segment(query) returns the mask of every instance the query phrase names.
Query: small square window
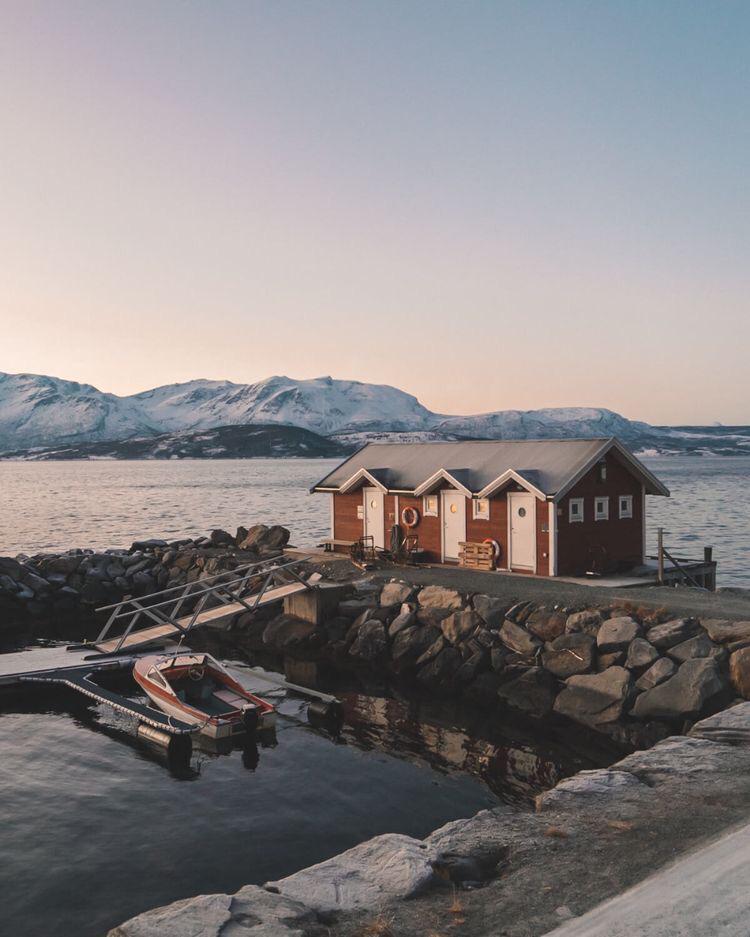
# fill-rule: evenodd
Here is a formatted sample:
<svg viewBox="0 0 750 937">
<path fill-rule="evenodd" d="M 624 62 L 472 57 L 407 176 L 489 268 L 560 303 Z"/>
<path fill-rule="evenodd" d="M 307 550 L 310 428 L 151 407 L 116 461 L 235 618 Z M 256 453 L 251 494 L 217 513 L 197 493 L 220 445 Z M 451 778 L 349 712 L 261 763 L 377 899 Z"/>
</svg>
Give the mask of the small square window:
<svg viewBox="0 0 750 937">
<path fill-rule="evenodd" d="M 584 518 L 584 498 L 571 498 L 569 501 L 569 523 L 583 522 Z"/>
<path fill-rule="evenodd" d="M 438 516 L 438 508 L 439 500 L 437 495 L 428 495 L 423 498 L 423 512 L 424 516 Z"/>
<path fill-rule="evenodd" d="M 489 512 L 489 499 L 475 499 L 473 502 L 473 518 L 478 519 L 489 520 L 490 513 Z"/>
<path fill-rule="evenodd" d="M 619 519 L 633 518 L 633 495 L 619 496 Z"/>
<path fill-rule="evenodd" d="M 609 516 L 609 497 L 595 497 L 595 520 L 608 520 Z"/>
</svg>

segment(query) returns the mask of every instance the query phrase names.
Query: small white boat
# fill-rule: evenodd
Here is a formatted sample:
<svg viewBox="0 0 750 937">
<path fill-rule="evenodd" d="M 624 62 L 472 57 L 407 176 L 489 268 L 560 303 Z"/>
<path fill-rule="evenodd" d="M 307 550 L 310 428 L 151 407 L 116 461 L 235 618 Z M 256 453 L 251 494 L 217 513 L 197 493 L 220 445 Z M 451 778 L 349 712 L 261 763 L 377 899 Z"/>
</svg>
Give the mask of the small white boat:
<svg viewBox="0 0 750 937">
<path fill-rule="evenodd" d="M 275 709 L 269 702 L 251 693 L 241 686 L 211 654 L 192 654 L 149 656 L 137 660 L 133 670 L 134 678 L 155 705 L 166 714 L 195 727 L 196 731 L 212 738 L 225 738 L 258 728 L 263 729 L 272 727 L 275 723 Z"/>
</svg>

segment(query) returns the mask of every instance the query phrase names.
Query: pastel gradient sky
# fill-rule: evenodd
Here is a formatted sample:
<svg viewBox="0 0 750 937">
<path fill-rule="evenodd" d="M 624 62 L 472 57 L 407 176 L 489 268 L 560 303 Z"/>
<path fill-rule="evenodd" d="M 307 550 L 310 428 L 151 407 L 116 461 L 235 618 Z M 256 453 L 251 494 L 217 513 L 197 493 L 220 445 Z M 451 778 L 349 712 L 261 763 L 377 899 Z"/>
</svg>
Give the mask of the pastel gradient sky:
<svg viewBox="0 0 750 937">
<path fill-rule="evenodd" d="M 514 2 L 251 0 L 0 0 L 0 370 L 55 374 L 121 394 L 200 376 L 250 382 L 278 372 L 300 378 L 327 375 L 398 385 L 437 411 L 453 413 L 548 406 L 601 405 L 649 422 L 750 422 L 750 3 L 730 0 L 521 0 Z"/>
</svg>

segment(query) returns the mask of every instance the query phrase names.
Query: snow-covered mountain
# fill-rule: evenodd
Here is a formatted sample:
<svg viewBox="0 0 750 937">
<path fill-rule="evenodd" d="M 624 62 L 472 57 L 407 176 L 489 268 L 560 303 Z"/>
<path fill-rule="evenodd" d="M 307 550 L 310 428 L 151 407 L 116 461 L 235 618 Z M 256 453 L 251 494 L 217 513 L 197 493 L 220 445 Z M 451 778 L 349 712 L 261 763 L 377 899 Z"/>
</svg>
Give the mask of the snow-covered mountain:
<svg viewBox="0 0 750 937">
<path fill-rule="evenodd" d="M 252 384 L 204 380 L 164 386 L 126 397 L 101 392 L 92 386 L 45 376 L 0 373 L 0 451 L 127 439 L 132 437 L 256 424 L 290 425 L 328 436 L 348 446 L 374 438 L 414 439 L 580 437 L 616 435 L 634 448 L 664 451 L 713 451 L 750 453 L 750 432 L 747 427 L 657 427 L 631 420 L 604 408 L 563 408 L 528 411 L 498 411 L 472 416 L 449 416 L 431 412 L 413 396 L 391 386 L 339 380 L 328 377 L 305 380 L 277 376 Z"/>
<path fill-rule="evenodd" d="M 165 386 L 124 399 L 134 401 L 153 424 L 168 430 L 189 428 L 202 429 L 220 425 L 254 423 L 278 423 L 297 426 L 326 435 L 353 429 L 404 430 L 429 428 L 436 416 L 422 406 L 415 397 L 393 387 L 332 379 L 330 376 L 301 381 L 275 376 L 251 385 L 199 380 L 183 384 Z"/>
<path fill-rule="evenodd" d="M 124 438 L 140 433 L 151 433 L 155 430 L 141 408 L 130 398 L 123 398 L 100 391 L 92 386 L 45 376 L 25 374 L 7 374 L 0 371 L 0 449 L 50 444 L 62 441 L 91 441 Z"/>
<path fill-rule="evenodd" d="M 217 426 L 271 423 L 296 426 L 325 435 L 352 430 L 403 431 L 427 429 L 438 419 L 413 396 L 393 387 L 338 380 L 327 377 L 299 381 L 277 375 L 254 384 L 237 384 L 227 381 L 199 380 L 164 386 L 123 398 L 102 392 L 93 387 L 46 376 L 0 373 L 0 450 L 78 442 L 92 442 L 177 431 L 210 429 Z"/>
</svg>

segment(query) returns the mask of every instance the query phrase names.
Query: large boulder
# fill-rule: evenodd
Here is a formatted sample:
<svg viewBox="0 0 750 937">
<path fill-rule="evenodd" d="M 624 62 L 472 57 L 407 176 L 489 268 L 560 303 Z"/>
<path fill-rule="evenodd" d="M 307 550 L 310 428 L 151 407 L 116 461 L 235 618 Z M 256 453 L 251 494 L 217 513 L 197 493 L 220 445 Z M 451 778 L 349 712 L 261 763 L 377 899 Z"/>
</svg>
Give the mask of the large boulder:
<svg viewBox="0 0 750 937">
<path fill-rule="evenodd" d="M 542 662 L 544 667 L 558 678 L 565 679 L 571 676 L 588 672 L 593 668 L 595 649 L 595 637 L 581 632 L 568 634 L 562 634 L 546 645 L 542 654 Z"/>
<path fill-rule="evenodd" d="M 595 609 L 587 609 L 569 615 L 566 620 L 565 630 L 567 633 L 580 632 L 596 635 L 602 622 L 602 617 L 599 611 Z"/>
<path fill-rule="evenodd" d="M 618 617 L 605 620 L 597 632 L 597 646 L 601 653 L 609 653 L 626 650 L 630 644 L 639 635 L 640 627 L 631 617 Z"/>
<path fill-rule="evenodd" d="M 383 606 L 402 605 L 410 600 L 414 594 L 415 590 L 413 586 L 403 582 L 393 581 L 385 584 L 382 589 L 380 595 L 380 604 Z"/>
<path fill-rule="evenodd" d="M 489 655 L 486 650 L 482 649 L 474 652 L 466 659 L 458 669 L 455 676 L 456 684 L 463 686 L 472 683 L 479 674 L 487 669 L 489 665 Z"/>
<path fill-rule="evenodd" d="M 460 593 L 455 590 L 436 585 L 429 585 L 424 587 L 419 591 L 418 598 L 418 602 L 421 608 L 428 609 L 459 609 L 463 607 L 463 601 Z"/>
<path fill-rule="evenodd" d="M 440 626 L 443 634 L 448 641 L 452 644 L 456 644 L 468 638 L 475 632 L 481 621 L 480 617 L 472 608 L 459 611 L 455 611 L 442 621 Z"/>
<path fill-rule="evenodd" d="M 726 650 L 713 643 L 705 633 L 701 633 L 669 649 L 666 654 L 679 664 L 691 659 L 712 657 L 722 659 L 726 657 Z"/>
<path fill-rule="evenodd" d="M 389 636 L 393 637 L 403 630 L 413 625 L 416 620 L 416 616 L 415 611 L 406 603 L 401 606 L 399 614 L 393 619 L 389 626 L 388 631 Z"/>
<path fill-rule="evenodd" d="M 416 662 L 417 666 L 421 666 L 431 661 L 446 647 L 446 640 L 440 632 L 430 646 L 420 655 Z"/>
<path fill-rule="evenodd" d="M 483 594 L 477 594 L 473 596 L 472 604 L 475 610 L 489 628 L 494 629 L 499 628 L 503 621 L 508 608 L 507 602 L 500 598 Z"/>
<path fill-rule="evenodd" d="M 501 642 L 516 653 L 523 656 L 533 656 L 541 645 L 540 641 L 530 635 L 523 627 L 506 619 L 501 627 L 499 634 Z"/>
<path fill-rule="evenodd" d="M 646 637 L 649 642 L 660 650 L 671 648 L 696 635 L 700 630 L 700 624 L 693 618 L 683 618 L 668 621 L 654 626 L 647 632 Z"/>
<path fill-rule="evenodd" d="M 370 910 L 379 908 L 387 902 L 413 897 L 427 888 L 433 880 L 434 875 L 429 853 L 422 841 L 398 834 L 384 834 L 367 841 L 326 861 L 302 870 L 286 878 L 267 884 L 283 895 L 321 912 Z"/>
<path fill-rule="evenodd" d="M 210 532 L 209 538 L 212 545 L 216 547 L 227 546 L 235 546 L 235 539 L 230 533 L 222 529 L 215 529 Z"/>
<path fill-rule="evenodd" d="M 557 691 L 557 684 L 554 678 L 541 667 L 531 667 L 501 685 L 498 690 L 498 697 L 503 703 L 528 714 L 543 717 L 549 715 L 552 711 Z"/>
<path fill-rule="evenodd" d="M 437 630 L 426 626 L 413 626 L 404 629 L 396 635 L 391 648 L 391 656 L 401 670 L 415 663 L 428 648 L 433 644 L 440 634 Z"/>
<path fill-rule="evenodd" d="M 429 688 L 445 692 L 453 688 L 455 675 L 463 662 L 461 654 L 455 647 L 446 646 L 420 668 L 417 674 L 417 680 Z"/>
<path fill-rule="evenodd" d="M 664 682 L 675 674 L 677 668 L 674 662 L 668 658 L 664 657 L 658 659 L 640 676 L 635 685 L 638 690 L 648 690 Z"/>
<path fill-rule="evenodd" d="M 305 646 L 314 646 L 323 642 L 323 637 L 314 624 L 302 620 L 293 616 L 282 614 L 268 623 L 263 632 L 263 644 L 278 651 L 287 651 Z"/>
<path fill-rule="evenodd" d="M 750 621 L 732 621 L 712 619 L 706 619 L 701 622 L 703 627 L 713 641 L 719 643 L 731 643 L 746 640 L 750 640 Z"/>
<path fill-rule="evenodd" d="M 564 634 L 566 622 L 566 616 L 561 612 L 544 608 L 540 608 L 533 611 L 526 620 L 524 624 L 528 631 L 543 642 L 550 642 Z"/>
<path fill-rule="evenodd" d="M 237 544 L 241 550 L 260 552 L 279 550 L 283 549 L 289 541 L 290 531 L 281 525 L 268 526 L 263 524 L 257 524 L 248 529 L 245 538 Z"/>
<path fill-rule="evenodd" d="M 555 711 L 576 721 L 594 728 L 600 728 L 616 721 L 622 716 L 625 704 L 631 692 L 631 673 L 623 667 L 615 666 L 597 674 L 579 675 L 571 677 L 566 681 L 566 686 L 557 697 L 554 707 Z"/>
<path fill-rule="evenodd" d="M 637 637 L 629 644 L 625 665 L 630 670 L 639 670 L 650 667 L 659 657 L 659 652 L 649 642 L 642 638 Z"/>
<path fill-rule="evenodd" d="M 714 659 L 689 659 L 679 669 L 675 675 L 661 684 L 641 694 L 636 700 L 632 714 L 639 719 L 660 719 L 676 721 L 697 716 L 713 701 L 722 695 L 727 689 L 727 681 Z"/>
<path fill-rule="evenodd" d="M 369 620 L 360 626 L 356 636 L 349 649 L 349 655 L 363 661 L 374 661 L 384 656 L 387 649 L 387 640 L 384 624 L 376 620 Z"/>
<path fill-rule="evenodd" d="M 750 646 L 736 650 L 730 657 L 729 672 L 731 684 L 735 691 L 744 699 L 750 699 Z"/>
<path fill-rule="evenodd" d="M 328 930 L 320 925 L 317 914 L 302 903 L 253 885 L 246 885 L 234 895 L 219 894 L 199 896 L 178 901 L 166 906 L 145 912 L 109 931 L 109 937 L 218 937 L 232 933 L 245 933 L 250 937 L 321 937 Z"/>
</svg>

